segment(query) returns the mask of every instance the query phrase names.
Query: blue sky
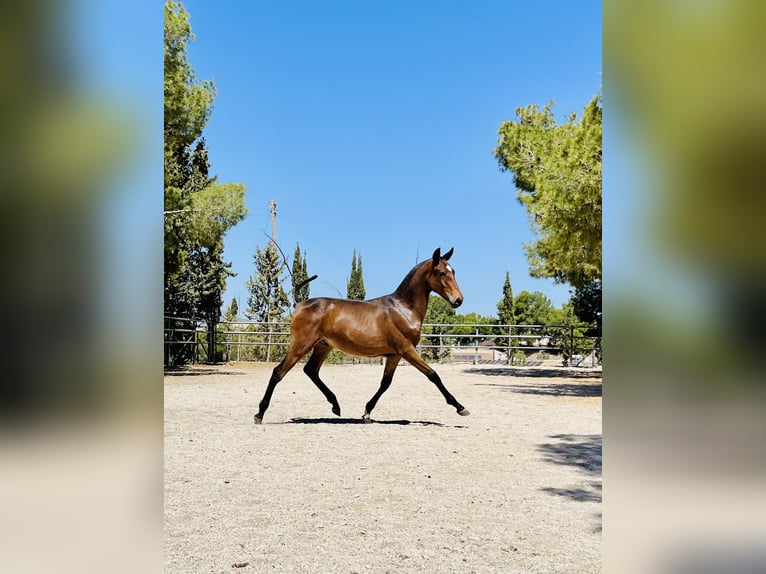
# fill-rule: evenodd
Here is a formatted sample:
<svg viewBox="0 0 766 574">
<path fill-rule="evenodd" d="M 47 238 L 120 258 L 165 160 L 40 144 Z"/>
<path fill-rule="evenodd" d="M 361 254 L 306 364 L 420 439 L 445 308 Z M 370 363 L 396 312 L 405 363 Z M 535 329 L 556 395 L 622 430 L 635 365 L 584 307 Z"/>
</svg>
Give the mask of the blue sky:
<svg viewBox="0 0 766 574">
<path fill-rule="evenodd" d="M 542 290 L 558 307 L 570 297 L 568 286 L 530 277 L 522 243 L 533 240 L 525 212 L 516 199 L 511 173 L 500 173 L 492 153 L 501 121 L 515 118 L 516 107 L 555 100 L 557 117 L 580 111 L 601 87 L 601 2 L 388 2 L 383 5 L 359 2 L 210 2 L 186 0 L 195 39 L 188 54 L 199 79 L 213 79 L 218 91 L 211 119 L 205 131 L 213 173 L 221 180 L 245 183 L 250 216 L 227 234 L 225 256 L 238 276 L 229 279 L 225 307 L 235 296 L 243 309 L 247 298 L 246 281 L 254 271 L 253 258 L 256 246 L 265 247 L 271 228 L 268 201 L 277 200 L 277 241 L 290 258 L 298 242 L 307 251 L 309 272 L 320 276 L 311 286 L 311 296 L 345 296 L 353 250 L 361 253 L 368 298 L 392 292 L 416 261 L 429 257 L 436 247 L 456 248 L 452 261 L 466 301 L 460 311 L 494 316 L 507 270 L 515 292 Z"/>
</svg>

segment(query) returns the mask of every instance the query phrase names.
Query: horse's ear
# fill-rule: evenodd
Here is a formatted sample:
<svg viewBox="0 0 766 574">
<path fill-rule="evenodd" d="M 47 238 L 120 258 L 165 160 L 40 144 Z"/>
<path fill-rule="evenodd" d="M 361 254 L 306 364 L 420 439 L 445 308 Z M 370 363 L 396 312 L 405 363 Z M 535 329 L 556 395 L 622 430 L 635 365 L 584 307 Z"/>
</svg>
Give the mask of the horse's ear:
<svg viewBox="0 0 766 574">
<path fill-rule="evenodd" d="M 446 253 L 441 257 L 446 261 L 448 261 L 452 255 L 454 250 L 454 247 L 453 247 Z"/>
<path fill-rule="evenodd" d="M 437 248 L 434 252 L 432 258 L 434 268 L 438 265 L 441 257 L 440 252 L 440 248 Z"/>
</svg>

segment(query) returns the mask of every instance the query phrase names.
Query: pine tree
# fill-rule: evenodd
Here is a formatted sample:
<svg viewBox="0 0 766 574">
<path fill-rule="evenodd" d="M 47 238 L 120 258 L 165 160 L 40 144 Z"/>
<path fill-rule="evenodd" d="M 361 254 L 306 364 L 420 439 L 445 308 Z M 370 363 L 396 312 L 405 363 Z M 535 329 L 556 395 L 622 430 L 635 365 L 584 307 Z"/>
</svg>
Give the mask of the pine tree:
<svg viewBox="0 0 766 574">
<path fill-rule="evenodd" d="M 290 303 L 282 285 L 283 281 L 282 273 L 283 265 L 279 252 L 273 243 L 269 243 L 265 249 L 256 248 L 256 253 L 254 257 L 256 272 L 246 283 L 249 293 L 247 310 L 245 314 L 248 319 L 264 322 L 272 322 L 282 320 Z"/>
<path fill-rule="evenodd" d="M 535 104 L 516 109 L 517 121 L 503 121 L 498 132 L 498 145 L 494 151 L 500 169 L 512 171 L 518 199 L 527 211 L 533 232 L 539 237 L 536 241 L 524 245 L 532 277 L 552 277 L 557 282 L 580 288 L 602 277 L 602 116 L 601 95 L 597 95 L 586 105 L 579 121 L 575 114 L 570 114 L 565 123 L 557 124 L 553 112 L 553 102 L 541 108 Z"/>
<path fill-rule="evenodd" d="M 228 322 L 236 322 L 238 319 L 238 302 L 236 298 L 233 298 L 229 306 L 224 314 L 224 320 Z"/>
<path fill-rule="evenodd" d="M 602 314 L 602 286 L 601 281 L 595 281 L 583 287 L 576 289 L 571 298 L 574 312 L 579 320 L 592 325 L 587 332 L 588 336 L 601 336 Z"/>
<path fill-rule="evenodd" d="M 364 285 L 361 254 L 357 255 L 354 249 L 352 260 L 351 274 L 347 284 L 347 298 L 354 300 L 364 300 L 366 296 L 366 291 Z"/>
<path fill-rule="evenodd" d="M 549 298 L 540 291 L 528 292 L 530 291 L 521 291 L 514 301 L 514 313 L 519 324 L 526 325 L 546 325 L 551 323 L 551 313 L 553 306 Z"/>
<path fill-rule="evenodd" d="M 165 218 L 165 238 L 164 263 L 166 295 L 181 291 L 184 287 L 177 285 L 177 278 L 184 273 L 182 267 L 188 255 L 189 228 L 186 219 L 191 206 L 192 186 L 189 185 L 193 170 L 192 146 L 200 136 L 209 118 L 215 95 L 215 89 L 211 81 L 201 81 L 197 79 L 187 57 L 187 45 L 194 39 L 189 22 L 189 14 L 179 2 L 168 0 L 164 8 L 164 210 L 169 213 Z M 178 302 L 166 300 L 166 313 L 180 310 L 171 308 L 183 306 Z"/>
<path fill-rule="evenodd" d="M 202 132 L 209 119 L 215 95 L 213 81 L 198 81 L 188 60 L 187 46 L 194 39 L 189 22 L 189 14 L 179 1 L 167 0 L 164 9 L 164 203 L 165 219 L 164 252 L 164 315 L 169 316 L 204 319 L 208 322 L 209 342 L 209 359 L 213 360 L 213 334 L 220 317 L 222 298 L 227 278 L 233 275 L 230 264 L 222 260 L 225 232 L 244 218 L 247 212 L 244 200 L 245 186 L 237 183 L 217 183 L 216 178 L 209 175 L 210 163 Z M 189 360 L 188 345 L 175 345 L 172 341 L 165 358 L 169 363 L 180 364 Z"/>
</svg>

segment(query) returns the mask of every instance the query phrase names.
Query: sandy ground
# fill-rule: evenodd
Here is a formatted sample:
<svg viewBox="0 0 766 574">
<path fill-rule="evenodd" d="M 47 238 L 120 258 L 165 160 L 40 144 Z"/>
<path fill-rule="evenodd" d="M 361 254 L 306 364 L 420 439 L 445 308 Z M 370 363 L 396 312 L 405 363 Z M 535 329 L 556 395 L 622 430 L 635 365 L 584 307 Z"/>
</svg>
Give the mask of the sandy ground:
<svg viewBox="0 0 766 574">
<path fill-rule="evenodd" d="M 434 365 L 448 389 L 473 415 L 461 418 L 444 401 L 437 389 L 410 365 L 402 364 L 372 415 L 375 424 L 361 425 L 360 417 L 382 374 L 382 366 L 324 366 L 321 377 L 339 398 L 343 417 L 334 417 L 327 402 L 298 366 L 280 383 L 261 426 L 252 422 L 272 367 L 248 364 L 198 366 L 165 374 L 165 557 L 167 573 L 277 572 L 282 573 L 592 573 L 601 571 L 601 372 L 583 369 L 517 368 L 483 365 Z"/>
</svg>

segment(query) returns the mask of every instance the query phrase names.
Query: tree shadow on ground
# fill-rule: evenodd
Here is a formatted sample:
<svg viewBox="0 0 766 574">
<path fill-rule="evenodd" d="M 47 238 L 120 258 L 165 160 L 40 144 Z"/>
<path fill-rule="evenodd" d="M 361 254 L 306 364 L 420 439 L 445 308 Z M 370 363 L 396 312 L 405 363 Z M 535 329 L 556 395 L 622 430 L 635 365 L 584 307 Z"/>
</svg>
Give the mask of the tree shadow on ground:
<svg viewBox="0 0 766 574">
<path fill-rule="evenodd" d="M 540 490 L 550 494 L 567 497 L 577 501 L 602 502 L 602 486 L 601 482 L 591 482 L 582 487 L 561 488 L 545 487 Z"/>
<path fill-rule="evenodd" d="M 361 418 L 345 418 L 341 417 L 337 418 L 324 417 L 316 418 L 308 418 L 296 417 L 288 421 L 288 424 L 329 424 L 362 425 L 371 423 L 364 423 Z M 384 425 L 391 425 L 404 426 L 409 425 L 432 426 L 450 428 L 467 428 L 464 426 L 448 425 L 433 421 L 412 421 L 404 419 L 402 420 L 385 420 L 373 419 L 371 424 Z"/>
<path fill-rule="evenodd" d="M 557 441 L 538 445 L 538 451 L 542 453 L 545 461 L 554 464 L 573 466 L 580 470 L 587 478 L 582 484 L 568 488 L 544 487 L 540 489 L 553 495 L 564 496 L 578 501 L 601 502 L 602 498 L 602 485 L 601 481 L 602 463 L 602 438 L 601 434 L 589 435 L 558 434 L 549 437 Z"/>
<path fill-rule="evenodd" d="M 585 397 L 602 397 L 602 383 L 553 383 L 517 384 L 479 383 L 479 385 L 484 386 L 494 387 L 506 392 L 511 392 L 523 394 L 532 394 L 554 396 Z"/>
<path fill-rule="evenodd" d="M 594 379 L 601 379 L 603 374 L 601 369 L 593 369 L 571 368 L 563 367 L 559 368 L 553 367 L 522 367 L 504 366 L 502 367 L 492 367 L 470 368 L 465 371 L 469 373 L 491 376 L 527 377 L 544 378 Z"/>
</svg>

